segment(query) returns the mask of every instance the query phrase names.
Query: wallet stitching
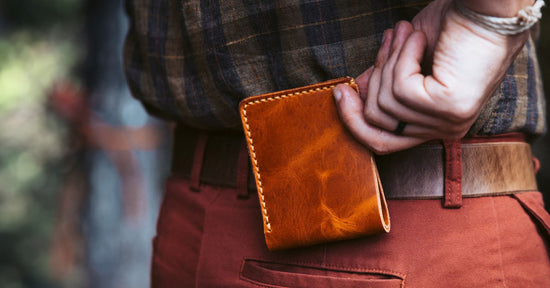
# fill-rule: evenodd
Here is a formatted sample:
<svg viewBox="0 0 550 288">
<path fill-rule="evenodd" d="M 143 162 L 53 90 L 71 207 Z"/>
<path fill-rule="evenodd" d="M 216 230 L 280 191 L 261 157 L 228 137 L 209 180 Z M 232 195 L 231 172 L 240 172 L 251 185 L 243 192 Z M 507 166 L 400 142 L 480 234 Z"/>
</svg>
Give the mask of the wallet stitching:
<svg viewBox="0 0 550 288">
<path fill-rule="evenodd" d="M 250 147 L 250 152 L 254 166 L 254 172 L 257 178 L 258 190 L 260 196 L 260 200 L 262 208 L 262 212 L 267 230 L 266 229 L 266 233 L 271 233 L 272 231 L 271 225 L 268 216 L 268 212 L 262 185 L 260 171 L 253 142 L 252 136 L 246 112 L 247 107 L 257 104 L 290 98 L 295 96 L 304 94 L 305 95 L 320 91 L 331 89 L 340 84 L 350 85 L 355 84 L 355 80 L 352 77 L 348 82 L 319 87 L 312 89 L 299 91 L 291 93 L 264 98 L 248 102 L 243 106 L 242 113 L 243 113 L 246 131 L 246 136 L 248 140 Z"/>
</svg>

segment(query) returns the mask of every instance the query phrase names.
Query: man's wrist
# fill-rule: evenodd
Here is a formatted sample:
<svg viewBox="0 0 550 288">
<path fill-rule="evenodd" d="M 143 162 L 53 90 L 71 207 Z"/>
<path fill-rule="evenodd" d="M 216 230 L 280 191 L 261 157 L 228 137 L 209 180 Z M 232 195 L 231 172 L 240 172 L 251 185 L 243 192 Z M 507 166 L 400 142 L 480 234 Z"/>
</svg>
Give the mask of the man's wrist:
<svg viewBox="0 0 550 288">
<path fill-rule="evenodd" d="M 506 36 L 519 34 L 529 29 L 540 20 L 542 16 L 541 9 L 545 4 L 544 0 L 536 0 L 534 4 L 525 7 L 518 11 L 516 16 L 510 17 L 497 17 L 479 13 L 471 9 L 465 5 L 463 0 L 454 0 L 453 2 L 455 11 L 465 18 L 486 29 Z"/>
<path fill-rule="evenodd" d="M 532 0 L 501 0 L 497 1 L 491 0 L 457 0 L 462 2 L 466 7 L 480 14 L 496 17 L 513 17 L 517 16 L 518 12 L 528 6 L 531 6 L 536 1 Z"/>
</svg>

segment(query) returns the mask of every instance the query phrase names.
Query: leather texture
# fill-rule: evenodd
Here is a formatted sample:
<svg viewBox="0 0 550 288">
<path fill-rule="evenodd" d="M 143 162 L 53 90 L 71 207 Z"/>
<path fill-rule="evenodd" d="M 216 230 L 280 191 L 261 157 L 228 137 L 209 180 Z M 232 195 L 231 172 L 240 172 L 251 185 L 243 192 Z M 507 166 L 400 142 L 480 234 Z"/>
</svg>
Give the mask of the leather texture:
<svg viewBox="0 0 550 288">
<path fill-rule="evenodd" d="M 462 176 L 461 183 L 462 197 L 478 197 L 496 195 L 508 195 L 520 192 L 536 191 L 537 187 L 534 164 L 530 144 L 516 140 L 499 139 L 500 142 L 491 142 L 463 143 L 469 140 L 464 139 L 460 146 L 462 167 Z M 385 189 L 385 193 L 388 199 L 445 199 L 445 151 L 442 145 L 431 145 L 425 144 L 400 152 L 376 157 L 380 177 Z"/>
<path fill-rule="evenodd" d="M 344 83 L 358 89 L 352 78 L 341 78 L 306 87 L 247 98 L 240 103 L 240 112 L 249 150 L 264 222 L 264 232 L 267 246 L 271 251 L 359 237 L 377 233 L 390 232 L 390 220 L 386 202 L 372 153 L 353 138 L 340 122 L 332 94 L 332 89 L 336 84 Z"/>
</svg>

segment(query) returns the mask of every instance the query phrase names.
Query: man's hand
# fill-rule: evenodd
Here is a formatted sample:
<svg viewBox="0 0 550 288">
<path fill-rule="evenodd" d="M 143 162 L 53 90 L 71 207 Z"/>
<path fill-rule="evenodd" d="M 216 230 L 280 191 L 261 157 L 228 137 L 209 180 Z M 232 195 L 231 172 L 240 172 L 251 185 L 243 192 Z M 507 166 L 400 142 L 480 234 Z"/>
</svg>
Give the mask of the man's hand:
<svg viewBox="0 0 550 288">
<path fill-rule="evenodd" d="M 504 36 L 478 26 L 455 12 L 451 0 L 437 0 L 421 11 L 411 23 L 400 21 L 394 29 L 385 32 L 383 42 L 374 65 L 357 78 L 360 91 L 360 96 L 347 86 L 340 85 L 335 88 L 335 97 L 342 120 L 356 138 L 378 154 L 389 153 L 409 148 L 432 139 L 460 138 L 465 135 L 479 114 L 482 108 L 499 84 L 506 71 L 525 42 L 528 36 L 527 32 L 512 36 Z M 400 121 L 408 123 L 400 136 L 391 132 L 396 130 Z M 432 74 L 425 76 L 422 72 L 422 68 Z"/>
</svg>

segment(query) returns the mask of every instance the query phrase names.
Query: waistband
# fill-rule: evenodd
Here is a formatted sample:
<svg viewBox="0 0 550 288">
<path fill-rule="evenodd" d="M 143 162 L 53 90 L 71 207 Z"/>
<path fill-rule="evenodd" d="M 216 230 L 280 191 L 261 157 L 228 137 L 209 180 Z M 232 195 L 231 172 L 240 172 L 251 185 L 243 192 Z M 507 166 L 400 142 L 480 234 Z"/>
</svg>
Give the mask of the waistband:
<svg viewBox="0 0 550 288">
<path fill-rule="evenodd" d="M 504 195 L 537 190 L 534 164 L 530 146 L 520 134 L 513 133 L 504 135 L 463 139 L 459 144 L 461 171 L 457 174 L 461 183 L 462 197 L 477 197 L 497 195 Z M 247 197 L 251 192 L 255 192 L 256 188 L 248 157 L 244 135 L 240 132 L 216 132 L 197 130 L 177 125 L 174 134 L 172 176 L 192 179 L 192 189 L 200 190 L 200 183 L 236 188 L 240 196 Z M 384 156 L 376 156 L 376 161 L 385 195 L 387 199 L 444 199 L 449 169 L 448 163 L 449 159 L 445 145 L 433 141 L 414 148 Z"/>
<path fill-rule="evenodd" d="M 468 143 L 468 139 L 460 143 L 462 163 L 461 187 L 462 197 L 476 197 L 509 194 L 528 191 L 536 191 L 537 187 L 535 175 L 535 167 L 530 145 L 524 142 L 517 142 L 513 139 L 499 139 L 505 142 L 494 142 L 489 137 L 487 142 L 473 142 Z M 410 198 L 423 199 L 436 199 L 445 197 L 445 174 L 446 164 L 445 149 L 440 145 L 432 145 L 426 144 L 404 151 L 382 156 L 377 156 L 376 161 L 386 197 L 393 199 L 406 199 Z"/>
</svg>

